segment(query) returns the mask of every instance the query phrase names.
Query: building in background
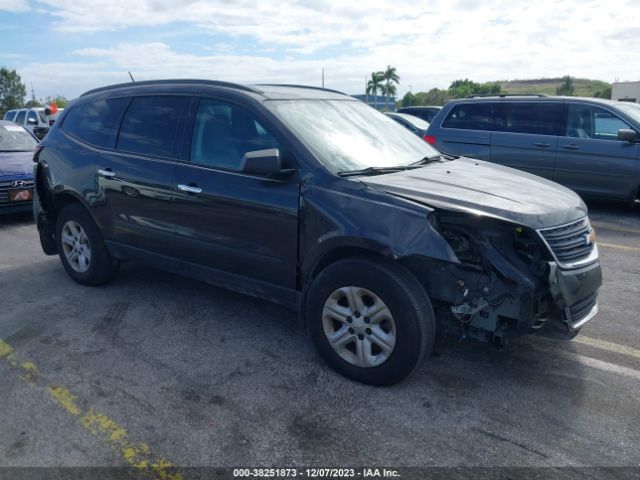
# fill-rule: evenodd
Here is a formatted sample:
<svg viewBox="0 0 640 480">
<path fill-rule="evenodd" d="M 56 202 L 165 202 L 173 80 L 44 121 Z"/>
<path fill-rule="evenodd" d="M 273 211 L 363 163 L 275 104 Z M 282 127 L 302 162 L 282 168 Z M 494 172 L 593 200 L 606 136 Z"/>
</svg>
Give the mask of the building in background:
<svg viewBox="0 0 640 480">
<path fill-rule="evenodd" d="M 640 81 L 634 82 L 613 82 L 612 87 L 611 99 L 615 101 L 628 101 L 638 103 L 640 103 Z"/>
<path fill-rule="evenodd" d="M 356 95 L 351 95 L 352 97 L 357 99 L 381 111 L 396 111 L 396 97 L 389 97 L 388 99 L 383 95 L 378 95 L 377 100 L 377 104 L 375 96 L 371 95 L 358 94 Z"/>
</svg>

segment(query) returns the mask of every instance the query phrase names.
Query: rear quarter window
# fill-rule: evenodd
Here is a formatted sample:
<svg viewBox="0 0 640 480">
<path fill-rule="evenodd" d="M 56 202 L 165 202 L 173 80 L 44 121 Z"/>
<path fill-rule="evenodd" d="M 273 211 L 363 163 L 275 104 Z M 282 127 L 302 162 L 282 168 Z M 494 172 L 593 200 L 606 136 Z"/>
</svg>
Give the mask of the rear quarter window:
<svg viewBox="0 0 640 480">
<path fill-rule="evenodd" d="M 442 124 L 442 128 L 449 128 L 473 130 L 483 130 L 488 131 L 492 130 L 494 123 L 495 111 L 496 109 L 495 104 L 483 102 L 484 103 L 464 103 L 453 106 Z"/>
<path fill-rule="evenodd" d="M 129 102 L 130 98 L 115 98 L 100 100 L 75 106 L 67 113 L 62 126 L 62 130 L 83 141 L 101 147 L 106 146 L 107 141 L 112 130 Z"/>
</svg>

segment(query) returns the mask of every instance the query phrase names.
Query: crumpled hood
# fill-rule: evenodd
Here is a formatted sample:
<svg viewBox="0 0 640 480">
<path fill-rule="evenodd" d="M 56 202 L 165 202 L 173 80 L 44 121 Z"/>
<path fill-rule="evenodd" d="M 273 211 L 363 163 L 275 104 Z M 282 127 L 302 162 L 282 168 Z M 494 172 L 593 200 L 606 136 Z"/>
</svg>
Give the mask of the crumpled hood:
<svg viewBox="0 0 640 480">
<path fill-rule="evenodd" d="M 469 212 L 501 219 L 538 229 L 568 223 L 583 217 L 587 211 L 586 207 L 580 197 L 572 191 L 546 179 L 517 170 L 483 161 L 466 158 L 460 158 L 449 162 L 430 164 L 421 168 L 383 175 L 367 177 L 359 177 L 361 181 L 370 187 L 403 197 L 436 208 Z"/>
<path fill-rule="evenodd" d="M 33 175 L 33 170 L 34 164 L 32 160 L 33 156 L 33 152 L 0 152 L 0 178 L 5 177 L 10 177 L 31 178 Z"/>
</svg>

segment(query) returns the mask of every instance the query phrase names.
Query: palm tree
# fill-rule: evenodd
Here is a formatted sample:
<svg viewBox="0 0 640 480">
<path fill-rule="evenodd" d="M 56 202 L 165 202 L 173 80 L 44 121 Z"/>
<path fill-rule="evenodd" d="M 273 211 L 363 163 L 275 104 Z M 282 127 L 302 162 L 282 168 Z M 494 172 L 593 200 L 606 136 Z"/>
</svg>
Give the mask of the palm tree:
<svg viewBox="0 0 640 480">
<path fill-rule="evenodd" d="M 390 95 L 395 95 L 397 91 L 394 83 L 399 84 L 400 77 L 398 75 L 395 67 L 388 65 L 385 71 L 381 72 L 384 82 L 385 80 L 384 88 L 386 99 L 386 104 L 388 105 Z"/>
<path fill-rule="evenodd" d="M 374 95 L 375 99 L 374 102 L 377 109 L 377 96 L 382 86 L 382 82 L 384 78 L 383 76 L 383 72 L 377 71 L 379 72 L 371 72 L 371 79 L 367 82 L 366 95 Z"/>
</svg>

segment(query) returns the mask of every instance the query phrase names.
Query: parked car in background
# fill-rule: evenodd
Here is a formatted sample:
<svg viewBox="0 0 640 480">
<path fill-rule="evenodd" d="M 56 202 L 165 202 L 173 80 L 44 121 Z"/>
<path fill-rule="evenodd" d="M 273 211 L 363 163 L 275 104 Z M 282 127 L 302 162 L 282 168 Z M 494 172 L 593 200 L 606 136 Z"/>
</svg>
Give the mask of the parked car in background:
<svg viewBox="0 0 640 480">
<path fill-rule="evenodd" d="M 414 107 L 402 107 L 397 110 L 398 114 L 399 113 L 409 114 L 420 118 L 427 122 L 431 122 L 432 120 L 442 108 L 441 106 L 416 106 Z"/>
<path fill-rule="evenodd" d="M 601 272 L 595 240 L 584 203 L 575 193 L 552 182 L 519 171 L 472 159 L 450 160 L 382 113 L 340 92 L 311 87 L 272 85 L 246 86 L 214 81 L 167 80 L 129 83 L 92 90 L 72 102 L 37 150 L 35 217 L 44 253 L 58 254 L 68 275 L 80 284 L 97 285 L 111 280 L 120 261 L 135 260 L 286 305 L 297 312 L 321 356 L 337 371 L 359 381 L 380 385 L 395 383 L 411 373 L 432 348 L 436 330 L 502 344 L 512 337 L 536 331 L 572 338 L 597 312 Z M 256 331 L 269 327 L 255 324 Z"/>
<path fill-rule="evenodd" d="M 32 210 L 33 186 L 33 169 L 34 165 L 32 160 L 34 150 L 38 144 L 31 134 L 22 127 L 17 125 L 10 121 L 0 120 L 0 215 L 9 213 L 28 212 Z"/>
<path fill-rule="evenodd" d="M 412 115 L 400 113 L 393 112 L 389 112 L 385 114 L 416 135 L 423 139 L 425 137 L 429 124 L 425 121 L 418 117 Z"/>
<path fill-rule="evenodd" d="M 640 110 L 628 103 L 593 98 L 557 97 L 541 95 L 473 97 L 450 101 L 434 119 L 427 132 L 427 141 L 442 152 L 481 159 L 533 173 L 566 186 L 584 196 L 618 200 L 632 204 L 640 199 Z"/>
<path fill-rule="evenodd" d="M 40 141 L 48 132 L 50 127 L 55 121 L 59 112 L 64 109 L 58 109 L 58 113 L 51 115 L 47 115 L 46 111 L 46 107 L 35 107 L 31 108 L 25 108 L 10 110 L 5 113 L 4 120 L 11 121 L 23 127 L 29 131 Z"/>
</svg>

